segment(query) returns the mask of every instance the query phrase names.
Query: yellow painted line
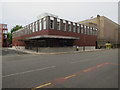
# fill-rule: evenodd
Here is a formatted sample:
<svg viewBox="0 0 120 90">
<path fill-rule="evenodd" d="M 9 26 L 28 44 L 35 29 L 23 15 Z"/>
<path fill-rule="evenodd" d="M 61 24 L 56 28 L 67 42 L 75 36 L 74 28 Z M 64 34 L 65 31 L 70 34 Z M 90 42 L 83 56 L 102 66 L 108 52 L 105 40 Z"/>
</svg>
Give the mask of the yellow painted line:
<svg viewBox="0 0 120 90">
<path fill-rule="evenodd" d="M 83 72 L 88 72 L 88 70 L 83 70 Z"/>
<path fill-rule="evenodd" d="M 83 72 L 87 72 L 92 70 L 92 68 L 88 68 L 88 69 L 83 70 Z"/>
<path fill-rule="evenodd" d="M 75 73 L 74 75 L 68 76 L 63 79 L 66 79 L 76 76 Z"/>
<path fill-rule="evenodd" d="M 36 88 L 41 88 L 52 84 L 50 83 L 46 83 L 48 84 L 41 85 L 37 87 L 36 87 L 32 90 L 38 89 Z"/>
<path fill-rule="evenodd" d="M 98 68 L 103 66 L 102 63 L 101 65 L 97 65 Z"/>
</svg>

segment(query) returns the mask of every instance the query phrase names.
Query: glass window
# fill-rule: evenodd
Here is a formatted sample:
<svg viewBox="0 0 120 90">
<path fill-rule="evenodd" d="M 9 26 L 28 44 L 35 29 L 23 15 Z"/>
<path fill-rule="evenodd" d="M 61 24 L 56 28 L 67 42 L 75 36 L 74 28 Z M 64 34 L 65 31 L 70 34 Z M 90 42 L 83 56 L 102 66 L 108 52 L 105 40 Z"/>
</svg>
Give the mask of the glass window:
<svg viewBox="0 0 120 90">
<path fill-rule="evenodd" d="M 71 24 L 68 24 L 68 29 L 71 33 Z"/>
<path fill-rule="evenodd" d="M 84 26 L 84 34 L 86 34 L 86 26 Z"/>
<path fill-rule="evenodd" d="M 98 29 L 95 30 L 95 35 L 99 34 L 98 33 Z"/>
<path fill-rule="evenodd" d="M 73 23 L 73 32 L 77 32 L 75 30 L 75 23 Z"/>
<path fill-rule="evenodd" d="M 78 25 L 77 28 L 77 33 L 80 33 L 80 29 Z"/>
<path fill-rule="evenodd" d="M 60 19 L 57 19 L 57 30 L 58 30 L 62 29 L 60 27 Z"/>
<path fill-rule="evenodd" d="M 7 24 L 3 24 L 3 28 L 6 29 L 7 29 Z"/>
<path fill-rule="evenodd" d="M 89 30 L 90 32 L 89 27 L 89 26 L 87 26 L 87 33 L 89 36 Z"/>
<path fill-rule="evenodd" d="M 39 21 L 39 30 L 43 29 L 42 28 L 42 24 L 40 19 Z"/>
<path fill-rule="evenodd" d="M 30 34 L 32 31 L 32 25 L 30 23 Z M 23 30 L 22 31 L 23 33 Z"/>
<path fill-rule="evenodd" d="M 90 27 L 90 35 L 92 35 L 92 27 Z"/>
<path fill-rule="evenodd" d="M 66 31 L 66 23 L 63 23 L 63 30 Z"/>
<path fill-rule="evenodd" d="M 36 21 L 36 33 L 38 30 L 38 23 Z"/>
<path fill-rule="evenodd" d="M 46 29 L 46 18 L 44 18 L 43 21 L 43 29 Z"/>
<path fill-rule="evenodd" d="M 60 22 L 57 22 L 57 30 L 60 30 Z"/>
<path fill-rule="evenodd" d="M 33 22 L 32 32 L 34 32 L 34 24 Z"/>
<path fill-rule="evenodd" d="M 81 25 L 81 33 L 83 33 L 83 25 Z"/>
<path fill-rule="evenodd" d="M 3 30 L 3 33 L 6 34 L 9 32 L 7 30 Z"/>
<path fill-rule="evenodd" d="M 75 25 L 73 25 L 73 32 L 76 32 Z"/>
<path fill-rule="evenodd" d="M 95 35 L 95 28 L 93 28 L 93 35 Z"/>
<path fill-rule="evenodd" d="M 54 29 L 54 21 L 52 20 L 50 20 L 50 28 L 53 29 Z"/>
<path fill-rule="evenodd" d="M 26 34 L 27 34 L 27 30 L 26 26 L 24 27 L 25 33 Z"/>
<path fill-rule="evenodd" d="M 7 34 L 4 34 L 3 37 L 6 38 L 7 38 Z"/>
</svg>

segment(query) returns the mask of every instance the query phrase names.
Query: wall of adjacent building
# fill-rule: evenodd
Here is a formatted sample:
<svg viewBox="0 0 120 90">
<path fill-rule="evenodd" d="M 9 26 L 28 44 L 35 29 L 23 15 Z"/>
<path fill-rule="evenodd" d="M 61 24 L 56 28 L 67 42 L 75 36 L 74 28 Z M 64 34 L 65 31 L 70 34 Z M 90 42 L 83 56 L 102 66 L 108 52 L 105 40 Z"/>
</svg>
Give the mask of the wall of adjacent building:
<svg viewBox="0 0 120 90">
<path fill-rule="evenodd" d="M 0 24 L 0 47 L 2 47 L 2 24 Z"/>
<path fill-rule="evenodd" d="M 103 45 L 107 42 L 109 41 L 113 44 L 118 44 L 118 24 L 107 18 L 103 16 L 98 16 L 98 17 L 91 19 L 79 22 L 78 23 L 80 24 L 89 25 L 89 26 L 98 28 L 98 36 L 97 34 L 99 44 L 102 45 Z M 94 24 L 90 24 L 90 22 L 94 23 Z M 97 25 L 94 25 L 95 23 Z"/>
</svg>

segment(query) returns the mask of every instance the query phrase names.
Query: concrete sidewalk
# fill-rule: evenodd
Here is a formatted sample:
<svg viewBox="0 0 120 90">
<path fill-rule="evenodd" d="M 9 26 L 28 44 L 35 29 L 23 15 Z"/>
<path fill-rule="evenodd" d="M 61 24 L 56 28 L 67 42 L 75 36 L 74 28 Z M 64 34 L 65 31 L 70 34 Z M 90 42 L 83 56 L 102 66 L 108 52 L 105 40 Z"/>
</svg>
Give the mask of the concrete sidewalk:
<svg viewBox="0 0 120 90">
<path fill-rule="evenodd" d="M 22 52 L 30 54 L 42 54 L 40 55 L 47 54 L 63 54 L 74 53 L 87 52 L 96 51 L 107 50 L 105 49 L 98 49 L 88 50 L 82 51 L 84 50 L 74 51 L 62 52 L 50 52 L 52 53 L 49 52 L 45 53 L 41 52 L 37 52 L 32 50 L 21 49 L 17 48 L 19 49 L 13 48 L 7 48 L 9 49 Z"/>
</svg>

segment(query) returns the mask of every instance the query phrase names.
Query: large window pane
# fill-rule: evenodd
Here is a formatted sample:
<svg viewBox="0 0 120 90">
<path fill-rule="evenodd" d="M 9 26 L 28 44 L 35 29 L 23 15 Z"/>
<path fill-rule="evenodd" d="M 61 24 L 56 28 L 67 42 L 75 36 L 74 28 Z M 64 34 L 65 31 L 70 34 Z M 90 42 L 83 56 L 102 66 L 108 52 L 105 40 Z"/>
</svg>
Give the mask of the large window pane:
<svg viewBox="0 0 120 90">
<path fill-rule="evenodd" d="M 81 25 L 81 33 L 83 33 L 83 25 Z"/>
<path fill-rule="evenodd" d="M 57 30 L 60 30 L 60 22 L 57 22 Z"/>
<path fill-rule="evenodd" d="M 54 21 L 52 20 L 50 20 L 50 28 L 53 29 L 54 29 Z"/>
<path fill-rule="evenodd" d="M 36 33 L 38 30 L 38 23 L 36 21 Z"/>
<path fill-rule="evenodd" d="M 43 21 L 43 29 L 46 29 L 46 18 L 44 18 Z"/>
<path fill-rule="evenodd" d="M 66 23 L 63 23 L 63 28 L 65 32 L 66 30 Z"/>
<path fill-rule="evenodd" d="M 71 24 L 68 24 L 68 29 L 71 33 Z"/>
<path fill-rule="evenodd" d="M 52 17 L 50 17 L 50 28 L 53 29 L 54 29 L 54 18 Z"/>
<path fill-rule="evenodd" d="M 76 32 L 75 28 L 75 24 L 73 27 L 73 32 Z"/>
<path fill-rule="evenodd" d="M 33 25 L 32 32 L 34 32 L 34 22 Z"/>
<path fill-rule="evenodd" d="M 42 24 L 40 19 L 39 21 L 39 30 L 43 29 L 42 28 Z"/>
</svg>

